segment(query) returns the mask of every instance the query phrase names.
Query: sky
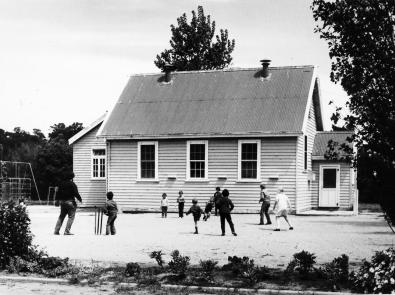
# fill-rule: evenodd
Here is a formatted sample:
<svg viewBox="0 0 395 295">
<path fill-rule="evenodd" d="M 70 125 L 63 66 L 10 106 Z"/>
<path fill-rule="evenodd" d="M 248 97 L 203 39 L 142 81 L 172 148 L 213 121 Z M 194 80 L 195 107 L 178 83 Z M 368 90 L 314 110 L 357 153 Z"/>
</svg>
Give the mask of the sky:
<svg viewBox="0 0 395 295">
<path fill-rule="evenodd" d="M 113 107 L 121 93 L 130 75 L 140 73 L 154 73 L 159 72 L 153 62 L 157 54 L 170 47 L 169 42 L 171 36 L 170 25 L 176 23 L 176 19 L 184 13 L 191 19 L 191 11 L 202 5 L 206 14 L 216 21 L 217 33 L 221 28 L 229 30 L 229 37 L 236 40 L 231 67 L 260 67 L 259 59 L 270 58 L 273 66 L 317 65 L 320 82 L 325 130 L 330 128 L 329 118 L 335 107 L 327 104 L 331 99 L 339 106 L 344 105 L 347 96 L 340 86 L 329 81 L 330 63 L 327 44 L 314 31 L 315 25 L 310 8 L 311 0 L 211 0 L 203 1 L 181 0 L 25 0 L 0 0 L 0 128 L 11 132 L 16 126 L 30 132 L 35 128 L 41 129 L 44 134 L 50 133 L 50 126 L 62 122 L 68 125 L 74 122 L 80 122 L 87 126 Z"/>
</svg>

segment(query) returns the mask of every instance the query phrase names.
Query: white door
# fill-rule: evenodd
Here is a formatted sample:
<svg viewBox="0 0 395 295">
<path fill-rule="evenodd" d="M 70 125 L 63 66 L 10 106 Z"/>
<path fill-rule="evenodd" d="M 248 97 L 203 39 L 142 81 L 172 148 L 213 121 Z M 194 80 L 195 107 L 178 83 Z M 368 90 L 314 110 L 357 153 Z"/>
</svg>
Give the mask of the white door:
<svg viewBox="0 0 395 295">
<path fill-rule="evenodd" d="M 339 207 L 340 178 L 340 165 L 320 165 L 320 178 L 319 207 Z"/>
</svg>

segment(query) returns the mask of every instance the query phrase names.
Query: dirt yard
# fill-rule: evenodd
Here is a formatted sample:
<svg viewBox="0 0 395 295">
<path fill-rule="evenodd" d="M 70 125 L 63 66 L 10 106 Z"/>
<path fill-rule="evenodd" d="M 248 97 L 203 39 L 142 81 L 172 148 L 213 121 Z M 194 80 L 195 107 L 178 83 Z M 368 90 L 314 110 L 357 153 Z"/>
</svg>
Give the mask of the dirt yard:
<svg viewBox="0 0 395 295">
<path fill-rule="evenodd" d="M 198 235 L 193 235 L 194 227 L 192 217 L 178 218 L 175 213 L 170 213 L 167 219 L 162 219 L 159 214 L 120 214 L 116 220 L 117 236 L 94 236 L 94 212 L 78 211 L 72 230 L 75 236 L 53 235 L 59 209 L 54 207 L 30 206 L 28 209 L 32 222 L 31 230 L 35 236 L 34 243 L 47 250 L 49 254 L 78 260 L 85 264 L 94 261 L 126 263 L 130 262 L 151 263 L 155 262 L 147 256 L 151 251 L 160 250 L 168 254 L 175 249 L 180 250 L 181 254 L 191 256 L 191 264 L 197 264 L 200 259 L 214 259 L 225 265 L 228 255 L 248 256 L 254 259 L 257 264 L 273 267 L 285 267 L 293 254 L 305 249 L 316 254 L 318 263 L 328 262 L 344 253 L 350 256 L 350 263 L 358 263 L 364 258 L 370 258 L 374 251 L 394 246 L 395 238 L 380 213 L 362 214 L 358 216 L 289 216 L 295 228 L 292 232 L 288 230 L 283 220 L 281 232 L 273 232 L 274 226 L 258 225 L 259 215 L 232 215 L 238 237 L 232 236 L 228 226 L 226 237 L 221 236 L 219 217 L 212 216 L 207 222 L 200 221 Z M 165 260 L 169 261 L 169 256 L 165 255 Z"/>
</svg>

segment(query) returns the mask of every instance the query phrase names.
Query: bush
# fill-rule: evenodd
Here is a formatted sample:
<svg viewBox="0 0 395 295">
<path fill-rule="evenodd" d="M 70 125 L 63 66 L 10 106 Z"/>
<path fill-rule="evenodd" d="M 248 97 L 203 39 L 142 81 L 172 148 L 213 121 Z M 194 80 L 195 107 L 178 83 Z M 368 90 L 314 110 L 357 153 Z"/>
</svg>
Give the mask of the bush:
<svg viewBox="0 0 395 295">
<path fill-rule="evenodd" d="M 248 285 L 254 285 L 258 280 L 260 276 L 264 277 L 267 273 L 267 267 L 259 267 L 254 265 L 254 260 L 249 258 L 245 256 L 241 258 L 236 256 L 229 256 L 228 259 L 229 264 L 223 267 L 225 269 L 230 269 L 234 275 L 238 276 L 247 281 Z"/>
<path fill-rule="evenodd" d="M 323 268 L 321 269 L 325 279 L 327 279 L 333 290 L 334 291 L 339 289 L 339 285 L 340 283 L 344 283 L 348 281 L 349 273 L 349 258 L 347 255 L 343 254 L 339 257 L 335 258 L 332 262 L 324 264 Z"/>
<path fill-rule="evenodd" d="M 207 280 L 208 281 L 212 281 L 213 277 L 213 273 L 217 266 L 218 262 L 210 259 L 211 260 L 200 260 L 200 265 L 202 273 L 203 278 Z"/>
<path fill-rule="evenodd" d="M 30 220 L 26 211 L 25 207 L 17 205 L 12 201 L 8 201 L 0 204 L 0 269 L 4 269 L 9 265 L 11 257 L 18 257 L 24 260 L 29 260 L 30 249 L 32 246 L 32 235 L 29 228 Z M 14 266 L 20 262 L 14 260 L 13 262 Z"/>
<path fill-rule="evenodd" d="M 161 250 L 157 251 L 154 251 L 149 254 L 150 258 L 155 259 L 158 265 L 162 268 L 163 268 L 164 262 L 163 258 L 163 254 Z"/>
<path fill-rule="evenodd" d="M 168 264 L 171 271 L 172 272 L 177 274 L 181 277 L 185 277 L 186 272 L 189 264 L 190 258 L 187 256 L 182 256 L 179 252 L 178 250 L 174 250 L 171 254 L 172 259 Z"/>
<path fill-rule="evenodd" d="M 390 248 L 383 251 L 377 251 L 372 258 L 371 262 L 364 260 L 363 264 L 357 272 L 351 274 L 350 279 L 352 281 L 354 290 L 358 292 L 365 293 L 395 293 L 395 248 Z"/>
<path fill-rule="evenodd" d="M 135 263 L 131 262 L 126 265 L 125 274 L 127 276 L 139 276 L 141 272 L 141 268 L 138 263 Z"/>
<path fill-rule="evenodd" d="M 315 254 L 303 250 L 300 252 L 296 253 L 293 255 L 293 259 L 288 265 L 286 271 L 288 273 L 292 273 L 296 271 L 301 275 L 305 276 L 310 273 L 313 269 L 313 267 L 316 262 L 316 258 Z"/>
</svg>

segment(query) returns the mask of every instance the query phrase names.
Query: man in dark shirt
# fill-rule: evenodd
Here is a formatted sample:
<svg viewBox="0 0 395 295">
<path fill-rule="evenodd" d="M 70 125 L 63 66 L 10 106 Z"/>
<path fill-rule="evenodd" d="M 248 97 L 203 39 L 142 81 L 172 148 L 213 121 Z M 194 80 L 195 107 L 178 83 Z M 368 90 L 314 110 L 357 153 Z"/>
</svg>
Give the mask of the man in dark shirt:
<svg viewBox="0 0 395 295">
<path fill-rule="evenodd" d="M 219 210 L 221 226 L 222 234 L 223 237 L 225 234 L 225 218 L 228 223 L 231 229 L 232 234 L 236 237 L 237 235 L 234 229 L 234 225 L 231 218 L 231 214 L 230 214 L 234 207 L 233 202 L 228 198 L 229 196 L 229 191 L 226 189 L 224 189 L 221 196 L 216 203 Z"/>
<path fill-rule="evenodd" d="M 215 216 L 217 216 L 218 209 L 219 209 L 217 205 L 217 203 L 222 196 L 221 192 L 220 191 L 220 187 L 216 187 L 216 192 L 215 192 L 213 197 L 214 201 L 215 211 Z"/>
<path fill-rule="evenodd" d="M 64 235 L 73 235 L 70 231 L 72 225 L 74 220 L 77 206 L 75 199 L 77 199 L 81 204 L 82 200 L 79 194 L 76 184 L 72 180 L 74 177 L 74 173 L 71 172 L 67 175 L 65 180 L 59 185 L 58 192 L 56 199 L 59 201 L 61 210 L 58 220 L 56 224 L 54 234 L 59 236 L 59 232 L 66 215 L 68 215 L 68 219 L 65 230 Z"/>
</svg>

